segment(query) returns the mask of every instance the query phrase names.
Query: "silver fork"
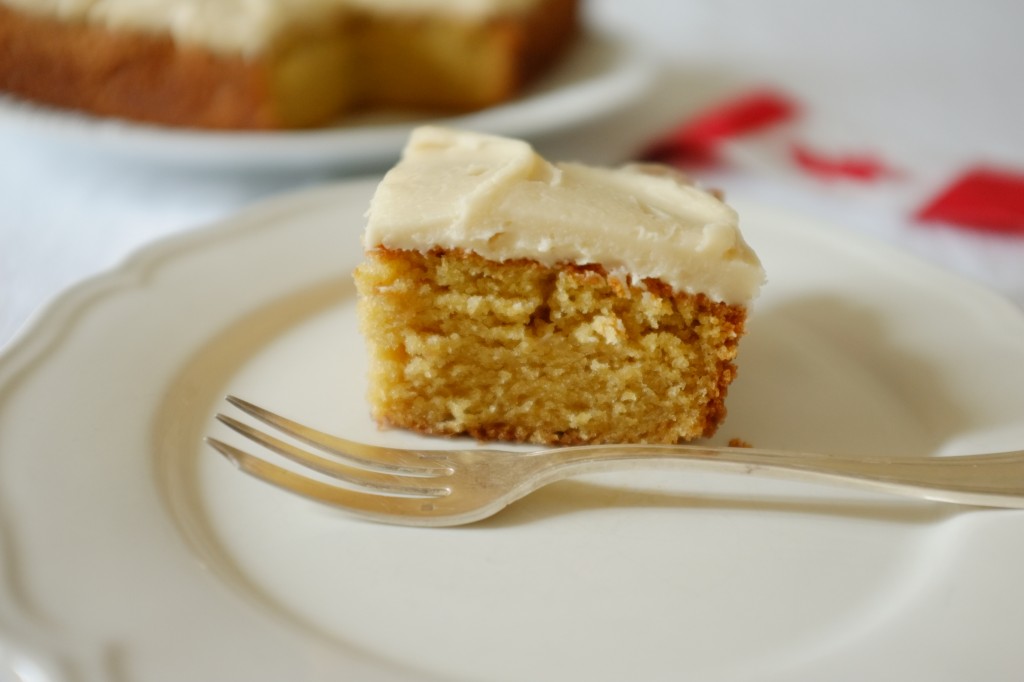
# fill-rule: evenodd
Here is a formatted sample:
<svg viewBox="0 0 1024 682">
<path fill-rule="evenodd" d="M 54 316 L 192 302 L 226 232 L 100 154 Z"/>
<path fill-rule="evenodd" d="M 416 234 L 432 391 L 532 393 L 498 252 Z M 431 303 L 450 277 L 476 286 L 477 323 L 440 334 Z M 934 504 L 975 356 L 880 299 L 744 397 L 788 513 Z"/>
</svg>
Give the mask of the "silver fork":
<svg viewBox="0 0 1024 682">
<path fill-rule="evenodd" d="M 991 507 L 1024 508 L 1024 451 L 945 457 L 851 457 L 745 448 L 727 448 L 698 445 L 602 445 L 563 447 L 526 453 L 483 449 L 415 450 L 381 447 L 355 442 L 317 431 L 231 395 L 226 400 L 243 412 L 290 437 L 332 456 L 317 455 L 229 416 L 218 413 L 218 420 L 256 443 L 326 477 L 330 482 L 275 465 L 213 437 L 206 441 L 245 473 L 298 495 L 345 510 L 363 518 L 400 525 L 423 526 L 450 526 L 471 523 L 494 515 L 509 504 L 550 483 L 582 473 L 632 468 L 657 462 L 672 461 L 716 470 L 846 484 L 870 490 L 950 503 Z"/>
</svg>

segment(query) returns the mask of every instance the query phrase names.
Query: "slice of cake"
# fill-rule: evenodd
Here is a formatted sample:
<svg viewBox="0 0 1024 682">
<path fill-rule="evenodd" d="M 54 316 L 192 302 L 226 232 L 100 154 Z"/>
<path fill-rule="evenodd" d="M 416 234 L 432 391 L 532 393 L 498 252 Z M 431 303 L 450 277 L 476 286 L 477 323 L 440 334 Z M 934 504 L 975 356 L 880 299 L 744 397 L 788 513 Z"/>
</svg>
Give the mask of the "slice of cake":
<svg viewBox="0 0 1024 682">
<path fill-rule="evenodd" d="M 366 257 L 355 273 L 362 328 L 370 353 L 369 404 L 378 423 L 433 434 L 550 444 L 613 442 L 673 443 L 711 435 L 725 416 L 725 400 L 750 300 L 759 292 L 765 272 L 738 230 L 737 215 L 729 206 L 664 167 L 637 166 L 611 169 L 545 161 L 525 142 L 426 126 L 414 132 L 399 163 L 384 178 L 372 199 L 365 235 Z"/>
<path fill-rule="evenodd" d="M 577 0 L 180 0 L 0 0 L 0 90 L 42 103 L 160 124 L 225 129 L 297 128 L 324 125 L 356 110 L 402 107 L 422 112 L 458 112 L 482 108 L 513 98 L 527 82 L 556 60 L 573 38 L 577 25 Z"/>
</svg>

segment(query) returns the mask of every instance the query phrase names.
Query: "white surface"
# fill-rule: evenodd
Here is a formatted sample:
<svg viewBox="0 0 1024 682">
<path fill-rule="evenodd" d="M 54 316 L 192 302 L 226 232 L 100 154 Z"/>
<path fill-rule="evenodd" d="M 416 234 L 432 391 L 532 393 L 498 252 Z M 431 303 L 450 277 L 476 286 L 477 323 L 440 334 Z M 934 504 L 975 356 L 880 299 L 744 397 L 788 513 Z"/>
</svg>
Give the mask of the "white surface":
<svg viewBox="0 0 1024 682">
<path fill-rule="evenodd" d="M 647 90 L 653 77 L 653 62 L 635 44 L 596 31 L 588 33 L 558 66 L 513 102 L 470 114 L 438 119 L 402 114 L 364 116 L 337 126 L 311 130 L 282 132 L 210 132 L 139 124 L 32 105 L 9 97 L 0 97 L 0 131 L 32 137 L 35 145 L 51 146 L 54 153 L 89 153 L 95 162 L 140 162 L 187 171 L 217 170 L 234 172 L 337 170 L 351 172 L 386 166 L 395 161 L 412 128 L 425 122 L 521 137 L 559 130 L 602 117 L 633 101 Z"/>
<path fill-rule="evenodd" d="M 361 522 L 298 499 L 245 477 L 201 443 L 206 432 L 229 437 L 211 418 L 227 390 L 359 440 L 399 444 L 424 442 L 408 433 L 376 431 L 362 402 L 364 363 L 349 272 L 360 258 L 358 221 L 374 183 L 363 181 L 283 198 L 214 228 L 152 246 L 120 268 L 62 296 L 0 364 L 0 622 L 8 634 L 7 659 L 85 680 L 560 680 L 685 679 L 720 680 L 965 679 L 1012 679 L 1024 662 L 1016 637 L 1024 626 L 1024 597 L 1015 589 L 1024 566 L 1024 513 L 947 507 L 787 482 L 666 471 L 595 476 L 554 485 L 481 524 L 457 529 L 409 529 Z M 722 440 L 736 435 L 763 446 L 851 453 L 956 453 L 1009 448 L 1024 440 L 1021 416 L 1024 314 L 989 293 L 901 255 L 776 209 L 739 201 L 773 279 L 750 323 Z"/>
</svg>

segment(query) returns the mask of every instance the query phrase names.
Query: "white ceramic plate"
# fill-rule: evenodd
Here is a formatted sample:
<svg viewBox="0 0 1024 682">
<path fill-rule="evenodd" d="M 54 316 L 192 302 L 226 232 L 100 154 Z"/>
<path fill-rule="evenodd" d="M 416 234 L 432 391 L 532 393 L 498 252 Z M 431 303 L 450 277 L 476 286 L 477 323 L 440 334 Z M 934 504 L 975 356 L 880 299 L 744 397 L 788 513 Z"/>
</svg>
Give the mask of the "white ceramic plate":
<svg viewBox="0 0 1024 682">
<path fill-rule="evenodd" d="M 413 116 L 369 116 L 347 121 L 344 125 L 308 131 L 276 132 L 209 132 L 153 126 L 37 106 L 8 97 L 0 97 L 0 127 L 32 136 L 42 143 L 86 151 L 101 157 L 123 158 L 191 168 L 261 170 L 322 169 L 349 170 L 393 164 L 413 127 L 427 122 L 517 137 L 532 137 L 600 118 L 632 103 L 650 87 L 655 71 L 652 61 L 637 48 L 612 35 L 594 30 L 588 32 L 560 65 L 512 102 L 471 114 L 439 119 L 417 118 Z"/>
<path fill-rule="evenodd" d="M 360 258 L 358 236 L 373 183 L 355 182 L 280 198 L 218 226 L 155 244 L 117 269 L 71 290 L 46 310 L 0 361 L 0 663 L 57 680 L 559 680 L 687 679 L 718 680 L 1012 679 L 1022 669 L 1024 513 L 949 507 L 804 484 L 670 470 L 604 475 L 557 484 L 478 525 L 449 529 L 410 529 L 361 522 L 286 494 L 241 475 L 202 443 L 203 434 L 224 431 L 211 419 L 227 390 L 355 439 L 404 445 L 423 441 L 406 433 L 376 431 L 363 405 L 363 351 L 355 325 L 350 272 Z M 764 206 L 738 202 L 749 239 L 762 255 L 771 278 L 752 318 L 721 439 L 740 437 L 761 446 L 849 453 L 946 453 L 1006 449 L 1024 444 L 1024 321 L 1014 308 L 982 290 L 869 242 Z"/>
</svg>

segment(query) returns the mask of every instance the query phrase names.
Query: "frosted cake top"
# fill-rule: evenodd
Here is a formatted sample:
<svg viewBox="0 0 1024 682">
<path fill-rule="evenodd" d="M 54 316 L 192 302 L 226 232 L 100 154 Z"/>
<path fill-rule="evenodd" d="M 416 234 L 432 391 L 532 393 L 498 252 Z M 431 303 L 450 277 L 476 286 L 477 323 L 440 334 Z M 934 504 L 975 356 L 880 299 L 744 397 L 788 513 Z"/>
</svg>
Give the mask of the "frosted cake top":
<svg viewBox="0 0 1024 682">
<path fill-rule="evenodd" d="M 548 163 L 523 141 L 434 127 L 420 127 L 412 133 L 399 163 L 383 178 L 371 202 L 364 240 L 365 247 L 428 251 L 435 248 L 468 250 L 495 261 L 528 258 L 549 266 L 560 264 L 600 265 L 612 276 L 636 281 L 652 277 L 683 293 L 703 293 L 713 300 L 742 305 L 757 295 L 766 275 L 758 259 L 739 231 L 737 212 L 717 198 L 687 182 L 684 177 L 667 169 L 653 173 L 649 167 L 598 168 L 575 163 Z"/>
</svg>

